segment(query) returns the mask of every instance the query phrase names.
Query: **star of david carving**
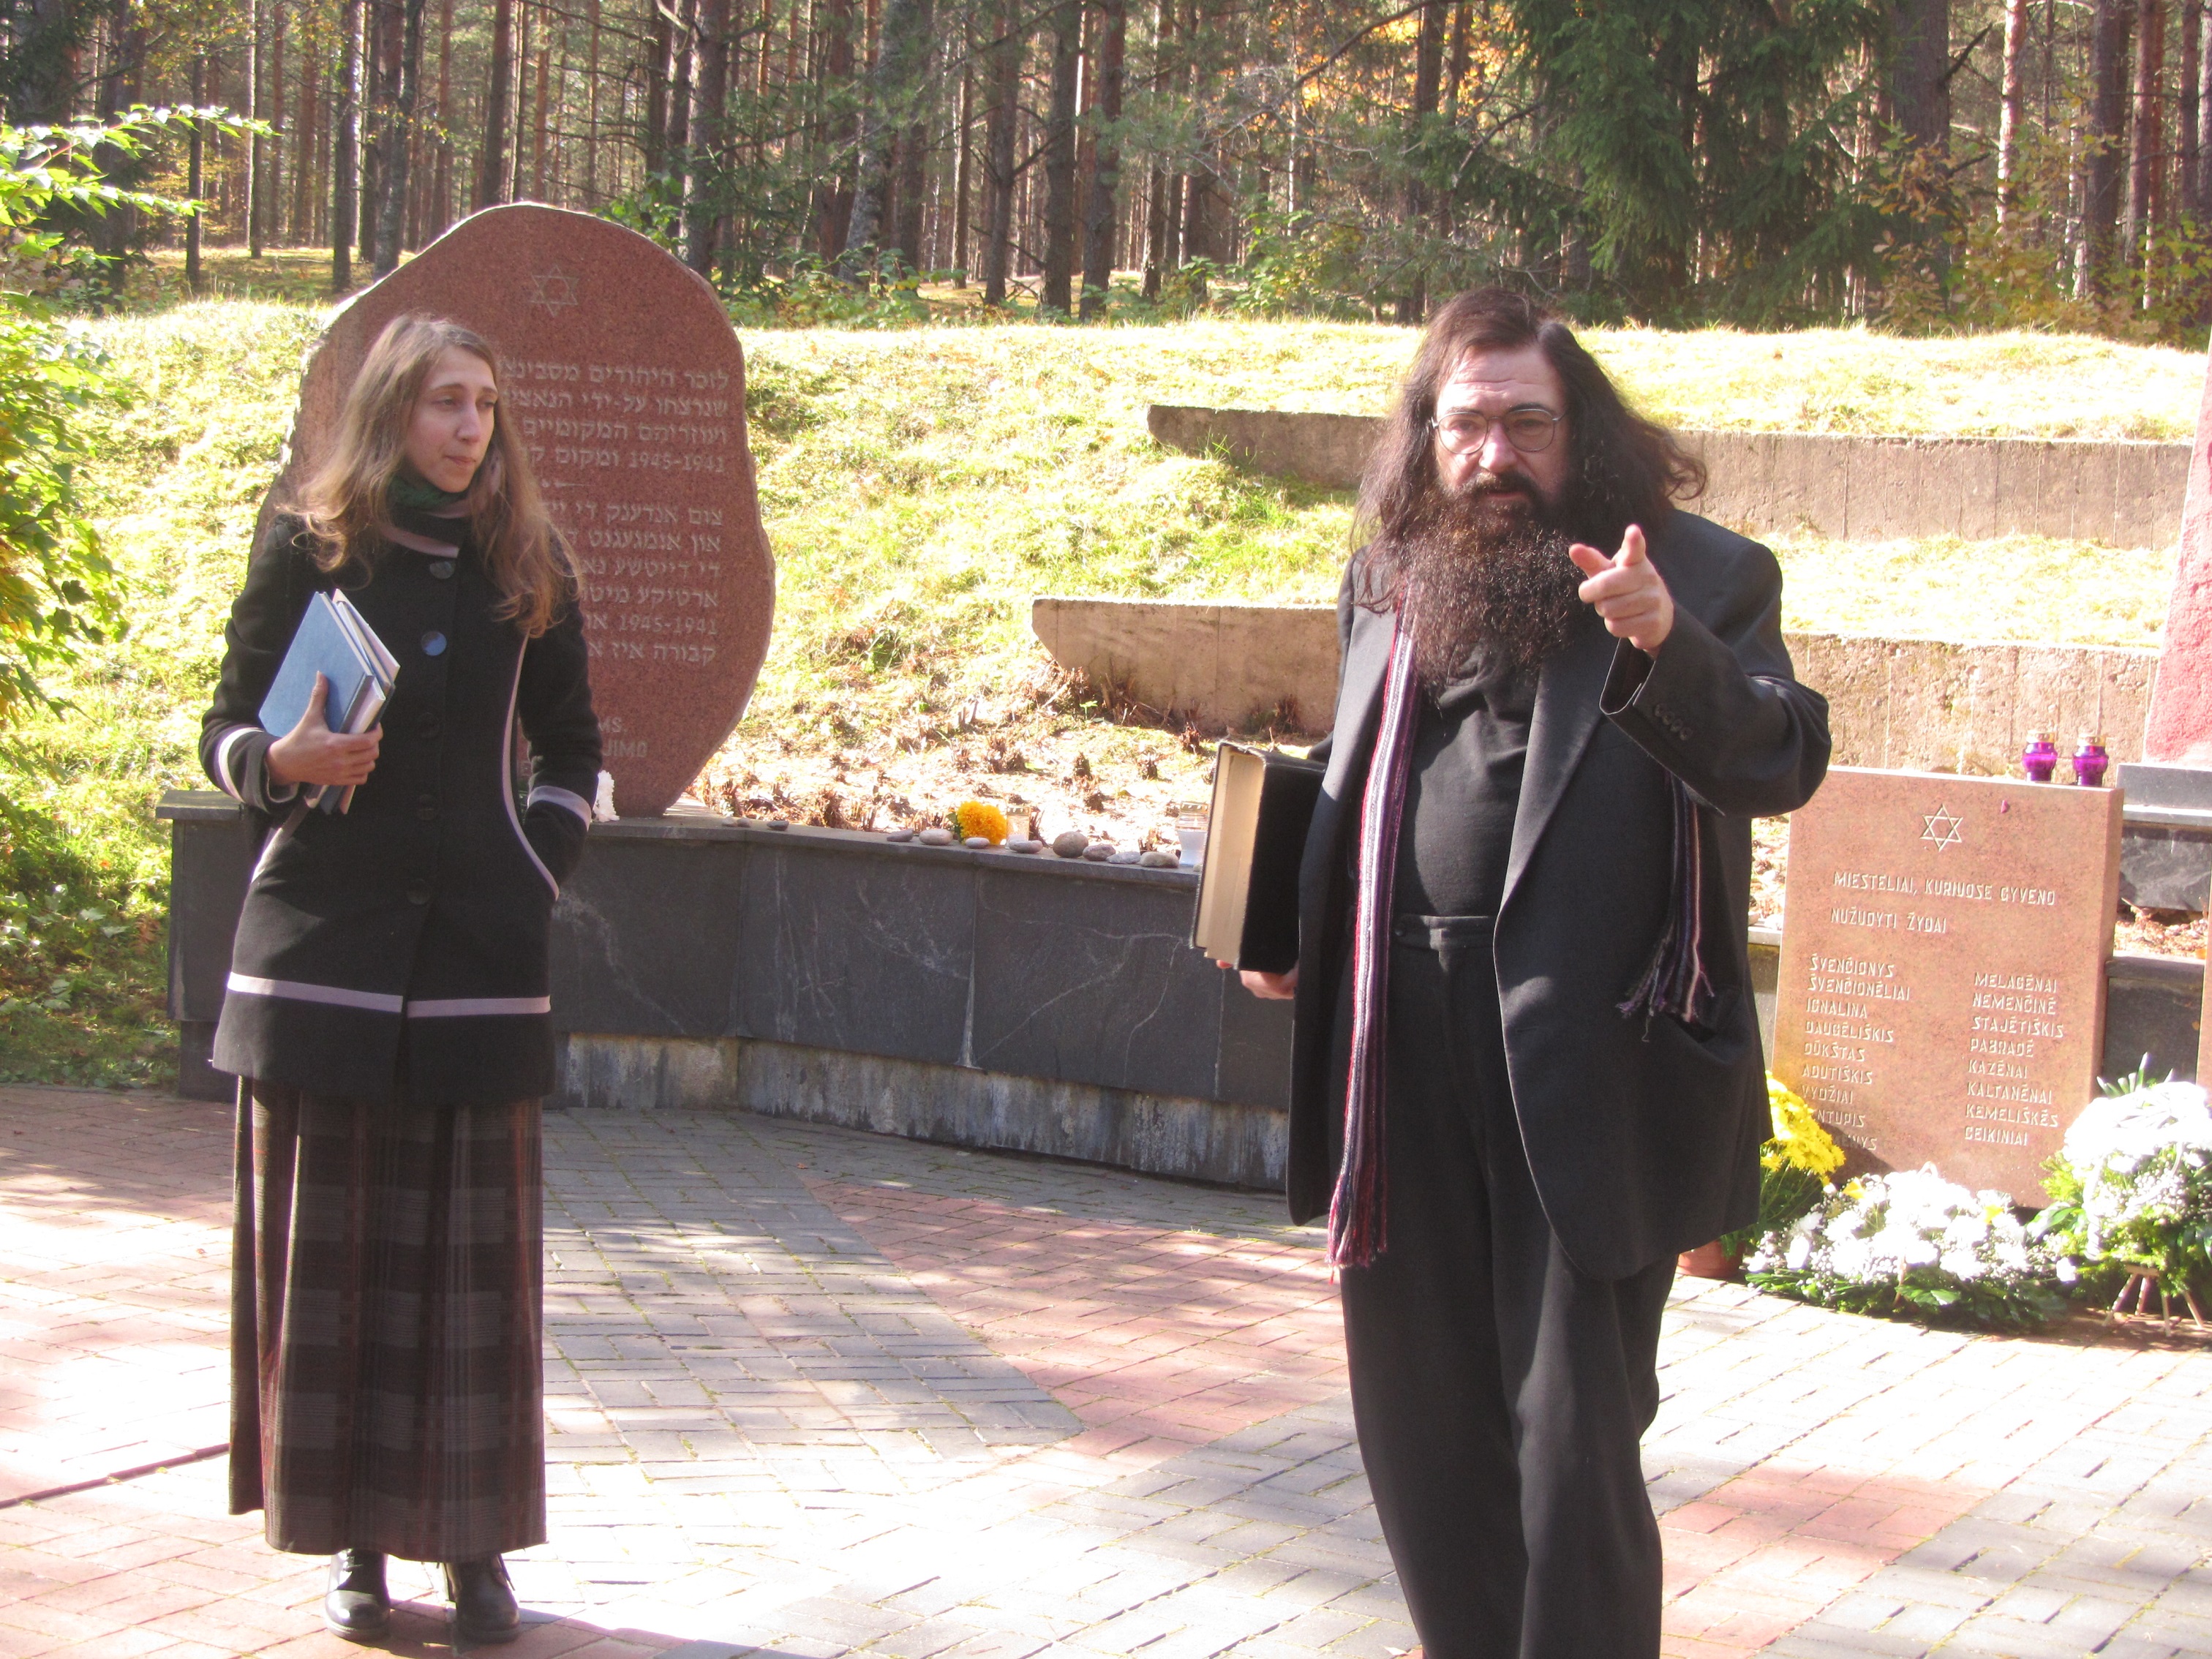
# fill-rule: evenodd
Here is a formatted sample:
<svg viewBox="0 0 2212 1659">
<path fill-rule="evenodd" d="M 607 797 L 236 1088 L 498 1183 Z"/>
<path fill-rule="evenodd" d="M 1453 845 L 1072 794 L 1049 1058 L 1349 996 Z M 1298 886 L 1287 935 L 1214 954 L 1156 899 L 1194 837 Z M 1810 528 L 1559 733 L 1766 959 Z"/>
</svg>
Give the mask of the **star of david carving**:
<svg viewBox="0 0 2212 1659">
<path fill-rule="evenodd" d="M 574 280 L 556 263 L 549 270 L 533 274 L 531 279 L 534 291 L 530 301 L 532 307 L 543 307 L 550 315 L 557 317 L 561 310 L 578 305 Z"/>
<path fill-rule="evenodd" d="M 1940 851 L 1963 842 L 1962 834 L 1963 820 L 1949 813 L 1940 803 L 1936 814 L 1923 815 L 1924 829 L 1921 839 L 1935 843 Z"/>
</svg>

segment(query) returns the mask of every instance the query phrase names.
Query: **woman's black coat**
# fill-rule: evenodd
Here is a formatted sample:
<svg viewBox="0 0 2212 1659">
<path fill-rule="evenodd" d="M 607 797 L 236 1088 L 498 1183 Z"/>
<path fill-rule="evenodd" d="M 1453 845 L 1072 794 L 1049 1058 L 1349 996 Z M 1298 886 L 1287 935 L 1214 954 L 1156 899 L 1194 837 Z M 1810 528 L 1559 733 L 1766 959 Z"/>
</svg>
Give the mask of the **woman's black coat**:
<svg viewBox="0 0 2212 1659">
<path fill-rule="evenodd" d="M 582 618 L 575 604 L 535 640 L 492 615 L 498 598 L 463 521 L 404 513 L 371 555 L 369 576 L 350 568 L 343 579 L 349 595 L 398 662 L 376 766 L 343 815 L 309 811 L 270 781 L 258 711 L 313 594 L 338 583 L 317 568 L 297 519 L 280 514 L 257 549 L 226 634 L 227 654 L 200 744 L 203 764 L 215 783 L 272 822 L 243 908 L 212 1061 L 226 1072 L 347 1097 L 432 1105 L 490 1103 L 544 1096 L 554 1083 L 547 938 L 551 904 L 581 854 L 601 759 Z M 518 721 L 532 757 L 527 804 L 518 812 L 511 760 Z"/>
</svg>

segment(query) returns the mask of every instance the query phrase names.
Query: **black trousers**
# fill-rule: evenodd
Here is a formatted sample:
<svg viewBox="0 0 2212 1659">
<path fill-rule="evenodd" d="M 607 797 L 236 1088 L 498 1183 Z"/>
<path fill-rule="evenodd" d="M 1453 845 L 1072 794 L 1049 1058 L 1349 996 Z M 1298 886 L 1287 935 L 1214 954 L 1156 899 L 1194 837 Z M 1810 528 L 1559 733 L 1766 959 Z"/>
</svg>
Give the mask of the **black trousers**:
<svg viewBox="0 0 2212 1659">
<path fill-rule="evenodd" d="M 1656 1346 L 1674 1263 L 1667 1259 L 1617 1282 L 1591 1279 L 1570 1263 L 1550 1229 L 1531 1178 L 1511 1102 L 1486 922 L 1474 918 L 1400 918 L 1389 964 L 1387 1253 L 1372 1267 L 1344 1272 L 1341 1290 L 1357 1431 L 1380 1521 L 1427 1659 L 1656 1659 L 1660 1648 L 1661 1543 L 1640 1470 L 1639 1438 L 1657 1410 Z"/>
</svg>

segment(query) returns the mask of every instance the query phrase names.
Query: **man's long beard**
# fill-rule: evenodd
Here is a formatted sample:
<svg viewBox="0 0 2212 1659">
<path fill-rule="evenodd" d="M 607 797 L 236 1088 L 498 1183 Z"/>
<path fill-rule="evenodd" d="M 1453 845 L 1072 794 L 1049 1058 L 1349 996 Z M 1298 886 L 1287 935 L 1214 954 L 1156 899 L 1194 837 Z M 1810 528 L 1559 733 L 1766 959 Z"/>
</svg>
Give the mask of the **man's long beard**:
<svg viewBox="0 0 2212 1659">
<path fill-rule="evenodd" d="M 1407 536 L 1401 568 L 1407 595 L 1413 599 L 1412 625 L 1417 666 L 1423 686 L 1432 695 L 1467 672 L 1477 653 L 1531 672 L 1565 645 L 1584 608 L 1577 593 L 1583 576 L 1567 554 L 1572 539 L 1554 508 L 1495 498 L 1501 480 L 1480 473 L 1464 491 L 1442 498 Z"/>
</svg>

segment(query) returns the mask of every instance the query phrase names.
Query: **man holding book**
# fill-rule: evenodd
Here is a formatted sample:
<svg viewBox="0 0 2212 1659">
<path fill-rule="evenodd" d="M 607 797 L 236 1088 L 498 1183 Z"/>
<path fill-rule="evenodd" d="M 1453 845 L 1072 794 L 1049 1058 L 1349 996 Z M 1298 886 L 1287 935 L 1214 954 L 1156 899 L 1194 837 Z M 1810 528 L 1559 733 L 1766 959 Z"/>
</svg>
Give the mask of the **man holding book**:
<svg viewBox="0 0 2212 1659">
<path fill-rule="evenodd" d="M 1661 1546 L 1640 1470 L 1639 1437 L 1656 1411 L 1659 1322 L 1677 1254 L 1753 1219 L 1767 1111 L 1746 940 L 1753 816 L 1791 811 L 1818 787 L 1830 753 L 1824 699 L 1796 682 L 1779 629 L 1780 572 L 1768 550 L 1674 505 L 1703 486 L 1703 470 L 1664 430 L 1635 416 L 1567 326 L 1512 293 L 1462 294 L 1438 312 L 1361 487 L 1360 538 L 1340 598 L 1341 687 L 1298 882 L 1298 967 L 1244 976 L 1255 994 L 1297 999 L 1289 1188 L 1295 1218 L 1329 1213 L 1331 1259 L 1340 1264 L 1357 1428 L 1379 1514 L 1427 1659 L 1655 1659 L 1660 1647 Z"/>
</svg>

